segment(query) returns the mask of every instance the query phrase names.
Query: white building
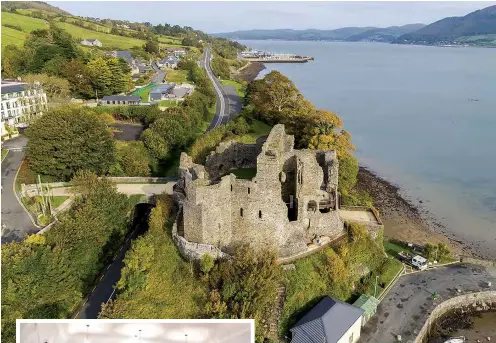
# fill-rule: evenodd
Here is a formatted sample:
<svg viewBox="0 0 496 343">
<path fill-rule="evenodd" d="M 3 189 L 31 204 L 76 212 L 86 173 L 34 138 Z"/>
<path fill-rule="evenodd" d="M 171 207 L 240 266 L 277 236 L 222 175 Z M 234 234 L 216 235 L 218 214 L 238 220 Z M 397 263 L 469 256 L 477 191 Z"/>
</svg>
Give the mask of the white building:
<svg viewBox="0 0 496 343">
<path fill-rule="evenodd" d="M 81 42 L 82 45 L 91 46 L 95 46 L 102 47 L 102 43 L 97 39 L 83 39 Z"/>
<path fill-rule="evenodd" d="M 291 343 L 356 343 L 360 338 L 363 310 L 354 306 L 326 296 L 291 328 L 292 336 Z"/>
<path fill-rule="evenodd" d="M 19 128 L 27 127 L 30 122 L 36 117 L 43 114 L 48 108 L 46 95 L 43 90 L 39 85 L 32 85 L 15 81 L 9 81 L 1 80 L 1 124 L 0 126 L 1 136 L 7 135 L 6 125 Z"/>
</svg>

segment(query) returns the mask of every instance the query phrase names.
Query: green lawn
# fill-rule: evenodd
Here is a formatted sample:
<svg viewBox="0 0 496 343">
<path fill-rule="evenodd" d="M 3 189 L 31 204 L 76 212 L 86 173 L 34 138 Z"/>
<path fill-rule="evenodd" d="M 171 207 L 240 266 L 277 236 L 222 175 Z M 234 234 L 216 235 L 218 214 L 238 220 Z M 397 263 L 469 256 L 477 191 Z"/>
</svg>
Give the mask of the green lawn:
<svg viewBox="0 0 496 343">
<path fill-rule="evenodd" d="M 120 49 L 128 49 L 137 46 L 141 47 L 145 44 L 144 40 L 103 33 L 87 29 L 67 23 L 57 22 L 56 25 L 66 31 L 70 34 L 75 38 L 80 39 L 97 39 L 101 41 L 104 47 L 112 47 Z"/>
<path fill-rule="evenodd" d="M 179 70 L 169 69 L 165 71 L 166 73 L 166 81 L 170 83 L 174 83 L 178 84 L 185 83 L 188 81 L 188 71 L 184 70 Z"/>
<path fill-rule="evenodd" d="M 1 29 L 1 43 L 2 49 L 4 46 L 11 45 L 15 45 L 21 47 L 22 47 L 27 36 L 27 33 L 22 32 L 14 29 L 2 26 Z"/>
<path fill-rule="evenodd" d="M 182 102 L 183 101 L 173 100 L 161 100 L 158 104 L 159 106 L 166 107 L 170 107 L 179 106 Z"/>
<path fill-rule="evenodd" d="M 245 179 L 250 180 L 254 177 L 255 177 L 257 172 L 257 168 L 245 168 L 243 169 L 237 169 L 229 171 L 229 173 L 235 174 L 238 179 Z"/>
<path fill-rule="evenodd" d="M 149 85 L 137 90 L 134 92 L 133 93 L 134 96 L 140 96 L 142 102 L 149 102 L 149 94 L 151 91 L 155 86 L 155 84 L 151 84 Z"/>
<path fill-rule="evenodd" d="M 48 29 L 48 23 L 44 20 L 8 12 L 2 12 L 1 16 L 2 20 L 2 25 L 6 24 L 19 26 L 26 32 L 30 32 L 39 29 Z M 2 26 L 2 31 L 4 30 Z M 3 31 L 2 35 L 3 36 Z"/>
<path fill-rule="evenodd" d="M 221 80 L 221 83 L 224 85 L 231 85 L 235 87 L 238 95 L 241 99 L 244 99 L 245 96 L 246 86 L 238 82 L 231 80 Z"/>
<path fill-rule="evenodd" d="M 69 196 L 53 196 L 51 199 L 51 201 L 53 209 L 57 208 L 58 207 L 64 202 L 68 199 L 69 199 Z"/>
<path fill-rule="evenodd" d="M 258 138 L 268 135 L 272 127 L 262 122 L 257 120 L 253 120 L 253 122 L 251 125 L 252 132 L 249 133 L 241 136 L 236 137 L 236 141 L 241 143 L 248 144 L 254 144 Z"/>
<path fill-rule="evenodd" d="M 7 155 L 8 154 L 8 150 L 3 148 L 1 148 L 1 160 L 3 161 Z"/>
</svg>

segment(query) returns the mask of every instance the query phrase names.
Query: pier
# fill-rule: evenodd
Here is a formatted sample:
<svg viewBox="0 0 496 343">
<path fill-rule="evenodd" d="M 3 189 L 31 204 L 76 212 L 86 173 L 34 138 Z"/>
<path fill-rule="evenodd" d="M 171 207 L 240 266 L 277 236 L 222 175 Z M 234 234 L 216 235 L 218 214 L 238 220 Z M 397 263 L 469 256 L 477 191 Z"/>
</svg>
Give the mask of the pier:
<svg viewBox="0 0 496 343">
<path fill-rule="evenodd" d="M 304 56 L 300 56 L 295 54 L 281 53 L 276 53 L 257 51 L 250 51 L 246 52 L 240 53 L 240 57 L 251 62 L 272 63 L 305 63 L 309 61 L 313 61 L 315 59 L 312 57 Z"/>
</svg>

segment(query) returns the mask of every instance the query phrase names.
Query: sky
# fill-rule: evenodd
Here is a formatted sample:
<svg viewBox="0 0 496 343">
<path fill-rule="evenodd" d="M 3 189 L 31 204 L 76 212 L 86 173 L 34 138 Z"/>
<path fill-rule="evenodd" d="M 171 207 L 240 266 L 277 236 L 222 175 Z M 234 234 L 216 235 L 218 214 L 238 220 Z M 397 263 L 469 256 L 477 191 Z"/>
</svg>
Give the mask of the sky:
<svg viewBox="0 0 496 343">
<path fill-rule="evenodd" d="M 276 29 L 280 28 L 303 29 L 333 29 L 349 26 L 377 26 L 382 27 L 415 23 L 428 24 L 448 16 L 463 16 L 475 10 L 495 5 L 496 2 L 437 2 L 432 1 L 402 2 L 351 1 L 347 2 L 308 2 L 258 1 L 254 2 L 236 1 L 227 2 L 161 1 L 90 1 L 48 1 L 48 3 L 67 11 L 74 15 L 103 18 L 126 20 L 134 22 L 149 22 L 155 25 L 167 23 L 173 25 L 190 26 L 208 33 L 216 33 L 252 29 Z"/>
</svg>

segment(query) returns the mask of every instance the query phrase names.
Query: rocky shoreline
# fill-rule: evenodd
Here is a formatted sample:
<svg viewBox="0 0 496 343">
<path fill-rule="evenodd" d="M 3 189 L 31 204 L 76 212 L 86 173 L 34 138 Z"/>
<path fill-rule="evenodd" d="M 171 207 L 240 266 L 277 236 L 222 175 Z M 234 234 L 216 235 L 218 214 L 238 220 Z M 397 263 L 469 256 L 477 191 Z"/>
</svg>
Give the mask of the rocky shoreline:
<svg viewBox="0 0 496 343">
<path fill-rule="evenodd" d="M 246 82 L 250 82 L 254 80 L 258 75 L 260 72 L 266 68 L 264 64 L 260 62 L 249 62 L 249 64 L 240 70 L 239 71 L 239 76 L 242 80 Z"/>
<path fill-rule="evenodd" d="M 434 219 L 432 215 L 427 210 L 415 205 L 403 197 L 400 193 L 400 188 L 370 171 L 365 167 L 361 166 L 358 175 L 357 189 L 366 191 L 374 198 L 374 205 L 379 212 L 382 220 L 385 225 L 385 229 L 384 233 L 386 237 L 419 244 L 444 242 L 450 246 L 453 256 L 465 256 L 469 257 L 476 256 L 472 250 L 468 242 L 464 242 L 448 234 L 450 230 Z"/>
</svg>

